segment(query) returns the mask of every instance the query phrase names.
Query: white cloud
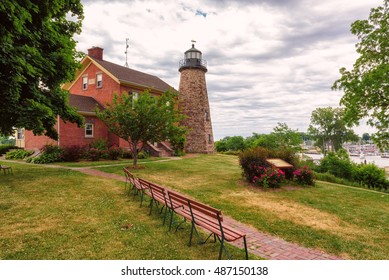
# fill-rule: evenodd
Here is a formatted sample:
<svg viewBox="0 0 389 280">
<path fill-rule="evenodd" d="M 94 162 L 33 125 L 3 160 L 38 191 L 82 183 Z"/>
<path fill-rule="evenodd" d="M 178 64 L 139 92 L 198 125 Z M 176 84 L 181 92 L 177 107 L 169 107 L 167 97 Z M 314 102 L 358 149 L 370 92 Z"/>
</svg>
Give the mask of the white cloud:
<svg viewBox="0 0 389 280">
<path fill-rule="evenodd" d="M 125 39 L 130 37 L 129 62 L 131 68 L 156 75 L 178 89 L 179 80 L 178 63 L 190 45 L 192 39 L 197 40 L 196 47 L 203 52 L 203 58 L 208 61 L 208 71 L 206 75 L 215 140 L 231 134 L 247 136 L 254 132 L 269 132 L 280 122 L 285 122 L 294 129 L 305 131 L 309 124 L 311 112 L 318 107 L 337 106 L 343 93 L 330 91 L 332 84 L 339 76 L 339 68 L 343 67 L 350 68 L 356 59 L 355 44 L 357 40 L 349 31 L 351 23 L 358 19 L 364 19 L 368 17 L 370 9 L 383 3 L 378 0 L 337 0 L 319 1 L 297 0 L 228 1 L 198 0 L 187 3 L 175 1 L 83 1 L 85 16 L 82 34 L 76 38 L 78 42 L 78 50 L 85 51 L 92 46 L 98 45 L 104 49 L 104 59 L 123 65 L 125 61 Z"/>
</svg>

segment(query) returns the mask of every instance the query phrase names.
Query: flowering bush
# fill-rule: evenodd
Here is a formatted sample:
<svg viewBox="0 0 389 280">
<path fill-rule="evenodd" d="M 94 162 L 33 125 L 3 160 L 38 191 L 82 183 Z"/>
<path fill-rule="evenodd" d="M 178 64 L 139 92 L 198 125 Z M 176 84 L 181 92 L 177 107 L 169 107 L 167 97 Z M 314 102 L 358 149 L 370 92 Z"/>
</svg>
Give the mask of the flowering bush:
<svg viewBox="0 0 389 280">
<path fill-rule="evenodd" d="M 297 182 L 298 183 L 304 185 L 313 185 L 314 183 L 315 178 L 314 173 L 308 166 L 304 166 L 304 167 L 298 169 L 293 172 L 294 177 Z"/>
<path fill-rule="evenodd" d="M 64 161 L 71 162 L 76 162 L 80 160 L 84 155 L 85 151 L 85 147 L 77 145 L 73 145 L 73 146 L 64 147 L 63 150 L 62 157 Z"/>
<path fill-rule="evenodd" d="M 114 145 L 110 147 L 107 152 L 108 156 L 109 159 L 113 160 L 117 160 L 118 158 L 122 153 L 122 149 L 116 145 Z"/>
<path fill-rule="evenodd" d="M 256 175 L 254 176 L 252 181 L 255 185 L 260 186 L 264 186 L 262 187 L 267 188 L 269 187 L 274 188 L 278 187 L 285 178 L 285 174 L 282 170 L 278 169 L 279 170 L 269 167 L 256 166 L 256 170 L 258 171 L 258 176 Z"/>
<path fill-rule="evenodd" d="M 98 161 L 101 157 L 101 151 L 98 149 L 94 148 L 90 148 L 86 153 L 86 158 L 89 160 L 94 161 Z"/>
</svg>

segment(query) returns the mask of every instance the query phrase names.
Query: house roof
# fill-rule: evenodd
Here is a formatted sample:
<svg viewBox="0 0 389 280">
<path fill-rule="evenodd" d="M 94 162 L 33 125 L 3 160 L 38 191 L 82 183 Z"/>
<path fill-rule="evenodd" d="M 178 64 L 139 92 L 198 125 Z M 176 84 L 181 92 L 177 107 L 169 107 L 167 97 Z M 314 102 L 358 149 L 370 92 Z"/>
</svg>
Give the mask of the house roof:
<svg viewBox="0 0 389 280">
<path fill-rule="evenodd" d="M 100 60 L 93 57 L 87 56 L 101 66 L 119 80 L 120 83 L 129 83 L 143 86 L 147 88 L 151 88 L 162 91 L 166 91 L 170 89 L 174 89 L 170 85 L 163 81 L 159 78 L 153 75 L 148 74 L 129 68 L 112 63 L 104 60 Z"/>
<path fill-rule="evenodd" d="M 72 94 L 70 94 L 69 97 L 69 102 L 71 106 L 76 107 L 79 111 L 83 112 L 94 113 L 95 111 L 96 106 L 101 110 L 105 109 L 104 108 L 100 103 L 93 98 L 88 96 L 84 96 Z"/>
</svg>

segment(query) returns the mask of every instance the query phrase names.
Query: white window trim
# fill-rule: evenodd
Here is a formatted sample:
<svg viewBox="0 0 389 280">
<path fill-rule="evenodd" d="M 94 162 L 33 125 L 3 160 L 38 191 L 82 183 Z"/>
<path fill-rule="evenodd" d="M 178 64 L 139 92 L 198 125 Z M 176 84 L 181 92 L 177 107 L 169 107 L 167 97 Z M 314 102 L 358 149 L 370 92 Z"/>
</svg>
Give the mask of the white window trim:
<svg viewBox="0 0 389 280">
<path fill-rule="evenodd" d="M 24 140 L 24 129 L 22 128 L 18 128 L 17 131 L 16 136 L 16 140 Z M 22 135 L 21 136 L 21 137 L 18 136 Z"/>
<path fill-rule="evenodd" d="M 97 73 L 96 76 L 96 88 L 102 88 L 103 84 L 103 74 L 101 73 Z M 100 82 L 100 86 L 99 83 L 99 78 L 97 77 L 101 77 Z"/>
<path fill-rule="evenodd" d="M 88 88 L 88 76 L 83 76 L 82 79 L 82 90 L 87 90 Z M 86 79 L 86 83 L 84 83 L 84 79 Z"/>
<path fill-rule="evenodd" d="M 86 123 L 85 126 L 85 138 L 93 138 L 94 136 L 94 124 L 92 123 Z M 91 127 L 91 129 L 90 129 L 92 133 L 91 135 L 89 134 L 87 134 L 87 126 L 90 125 Z"/>
</svg>

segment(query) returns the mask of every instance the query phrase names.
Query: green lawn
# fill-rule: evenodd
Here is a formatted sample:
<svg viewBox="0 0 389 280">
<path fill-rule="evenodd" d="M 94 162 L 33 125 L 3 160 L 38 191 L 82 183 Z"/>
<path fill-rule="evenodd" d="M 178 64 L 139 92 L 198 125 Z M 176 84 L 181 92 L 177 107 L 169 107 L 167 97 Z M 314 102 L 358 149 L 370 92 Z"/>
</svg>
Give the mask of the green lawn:
<svg viewBox="0 0 389 280">
<path fill-rule="evenodd" d="M 241 181 L 241 171 L 238 164 L 237 157 L 224 155 L 202 155 L 195 158 L 187 158 L 180 161 L 158 162 L 150 164 L 144 169 L 133 171 L 136 175 L 181 191 L 215 207 L 222 209 L 224 213 L 240 221 L 253 226 L 260 230 L 307 247 L 318 249 L 349 259 L 389 259 L 389 194 L 373 192 L 362 189 L 342 187 L 338 185 L 321 182 L 317 182 L 315 187 L 301 188 L 284 188 L 277 191 L 261 191 L 249 186 Z M 122 174 L 122 170 L 117 167 L 98 168 L 107 172 Z"/>
<path fill-rule="evenodd" d="M 150 217 L 146 208 L 139 208 L 139 201 L 125 196 L 122 182 L 88 176 L 75 171 L 42 167 L 38 166 L 6 163 L 14 168 L 14 176 L 0 174 L 0 259 L 217 259 L 218 246 L 213 244 L 187 247 L 189 229 L 185 228 L 175 233 L 167 233 L 167 226 L 162 226 L 162 220 L 156 212 Z M 302 188 L 284 187 L 280 190 L 263 192 L 242 182 L 237 157 L 224 155 L 201 155 L 197 157 L 171 161 L 158 161 L 145 163 L 146 169 L 133 170 L 136 175 L 170 187 L 223 210 L 223 213 L 260 230 L 307 247 L 318 249 L 349 259 L 389 259 L 389 195 L 382 193 L 318 182 L 315 187 Z M 116 165 L 97 169 L 122 175 L 122 166 Z M 244 258 L 243 250 L 232 248 L 234 255 L 238 258 Z M 133 224 L 131 229 L 123 231 L 120 227 L 125 224 Z"/>
<path fill-rule="evenodd" d="M 147 207 L 139 208 L 139 200 L 125 195 L 123 182 L 88 176 L 72 170 L 49 168 L 33 165 L 5 163 L 13 167 L 14 175 L 8 175 L 0 174 L 0 259 L 184 259 L 216 259 L 218 255 L 219 244 L 212 244 L 188 246 L 189 232 L 188 224 L 177 232 L 168 232 L 168 227 L 162 225 L 162 217 L 156 212 L 149 216 Z M 244 259 L 244 251 L 231 246 L 229 248 L 235 258 Z M 131 225 L 128 230 L 122 230 L 123 225 Z"/>
</svg>

